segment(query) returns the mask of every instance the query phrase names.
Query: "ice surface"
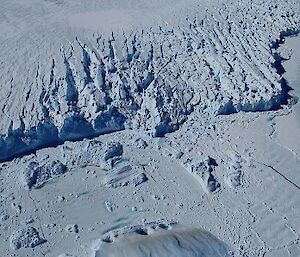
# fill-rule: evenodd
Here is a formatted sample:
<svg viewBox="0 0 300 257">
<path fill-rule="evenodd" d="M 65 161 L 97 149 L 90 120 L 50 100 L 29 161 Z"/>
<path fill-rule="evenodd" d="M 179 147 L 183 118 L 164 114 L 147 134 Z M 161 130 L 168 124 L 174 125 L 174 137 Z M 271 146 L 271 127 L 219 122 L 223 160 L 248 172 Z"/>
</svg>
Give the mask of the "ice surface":
<svg viewBox="0 0 300 257">
<path fill-rule="evenodd" d="M 0 256 L 45 257 L 129 256 L 193 256 L 202 255 L 248 257 L 300 256 L 299 196 L 300 182 L 299 114 L 298 37 L 288 38 L 299 33 L 300 13 L 298 0 L 207 1 L 191 0 L 100 0 L 16 1 L 0 0 L 0 239 Z"/>
</svg>

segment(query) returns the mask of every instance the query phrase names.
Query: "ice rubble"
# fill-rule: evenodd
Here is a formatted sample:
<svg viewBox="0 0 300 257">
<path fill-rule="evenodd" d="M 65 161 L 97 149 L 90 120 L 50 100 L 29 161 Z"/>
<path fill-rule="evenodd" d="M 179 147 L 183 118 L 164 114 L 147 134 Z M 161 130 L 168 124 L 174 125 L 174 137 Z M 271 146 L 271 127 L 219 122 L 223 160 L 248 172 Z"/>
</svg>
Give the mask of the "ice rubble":
<svg viewBox="0 0 300 257">
<path fill-rule="evenodd" d="M 169 230 L 173 228 L 174 225 L 177 225 L 177 222 L 163 219 L 160 219 L 160 220 L 144 223 L 145 224 L 127 226 L 121 227 L 117 229 L 106 232 L 102 237 L 102 239 L 98 242 L 97 240 L 93 246 L 95 248 L 99 247 L 99 243 L 101 244 L 102 242 L 111 243 L 120 238 L 129 234 L 134 234 L 147 235 L 150 230 L 156 230 L 160 228 L 165 230 Z"/>
<path fill-rule="evenodd" d="M 97 140 L 85 140 L 81 142 L 67 142 L 63 144 L 61 148 L 62 156 L 66 163 L 70 167 L 82 167 L 86 166 L 91 165 L 97 166 L 104 169 L 112 167 L 114 163 L 120 159 L 123 153 L 123 148 L 121 144 L 117 142 L 112 142 L 104 143 Z"/>
<path fill-rule="evenodd" d="M 143 149 L 147 148 L 148 145 L 146 141 L 141 138 L 138 138 L 133 141 L 133 145 L 137 147 L 139 149 Z"/>
<path fill-rule="evenodd" d="M 28 164 L 24 170 L 21 175 L 21 181 L 25 188 L 30 189 L 34 186 L 38 184 L 41 184 L 54 177 L 61 175 L 65 173 L 67 169 L 65 165 L 60 162 L 61 161 L 55 160 L 57 161 L 52 161 L 40 164 L 37 162 L 33 161 Z"/>
<path fill-rule="evenodd" d="M 104 142 L 94 139 L 88 140 L 86 139 L 79 142 L 66 142 L 62 145 L 58 147 L 58 154 L 46 155 L 45 157 L 42 153 L 40 158 L 29 158 L 29 160 L 24 160 L 24 167 L 20 175 L 20 180 L 25 189 L 38 188 L 51 179 L 59 176 L 75 168 L 94 167 L 102 169 L 105 173 L 102 176 L 101 180 L 104 185 L 109 188 L 115 188 L 128 186 L 132 186 L 136 187 L 148 180 L 144 167 L 139 164 L 128 163 L 128 161 L 123 158 L 123 147 L 121 143 L 112 141 Z M 137 147 L 145 146 L 146 142 L 138 140 L 139 141 Z"/>
<path fill-rule="evenodd" d="M 117 205 L 112 202 L 108 201 L 105 201 L 104 203 L 106 208 L 108 212 L 113 212 L 119 207 Z"/>
<path fill-rule="evenodd" d="M 28 226 L 15 231 L 14 231 L 10 238 L 10 244 L 12 249 L 16 250 L 22 248 L 22 247 L 27 248 L 29 247 L 32 248 L 45 242 L 45 240 L 41 238 L 37 230 L 33 227 Z"/>
<path fill-rule="evenodd" d="M 216 179 L 213 174 L 216 165 L 215 160 L 208 156 L 209 157 L 201 159 L 200 157 L 196 158 L 193 160 L 186 158 L 182 161 L 182 165 L 191 173 L 200 184 L 204 192 L 209 193 L 216 191 L 220 186 L 220 184 Z"/>
<path fill-rule="evenodd" d="M 127 256 L 134 257 L 150 256 L 157 257 L 167 256 L 182 257 L 196 256 L 207 257 L 223 257 L 230 256 L 230 250 L 228 246 L 208 232 L 200 229 L 192 228 L 186 228 L 178 226 L 165 226 L 156 222 L 142 226 L 135 226 L 120 234 L 118 234 L 114 241 L 101 241 L 93 257 L 108 257 L 112 256 L 117 257 L 123 257 Z"/>
<path fill-rule="evenodd" d="M 136 187 L 137 186 L 147 181 L 148 179 L 147 175 L 142 171 L 144 171 L 142 166 L 135 165 L 129 164 L 131 165 L 125 165 L 116 169 L 115 171 L 110 171 L 105 177 L 103 181 L 106 186 L 112 188 L 127 186 L 131 185 Z"/>
<path fill-rule="evenodd" d="M 229 187 L 234 188 L 235 188 L 241 184 L 242 174 L 242 159 L 240 155 L 234 152 L 230 152 L 229 154 L 230 158 L 228 164 L 228 174 L 225 178 L 225 182 Z"/>
<path fill-rule="evenodd" d="M 85 140 L 78 142 L 66 142 L 62 145 L 58 147 L 58 154 L 51 155 L 47 154 L 45 156 L 41 153 L 41 158 L 29 158 L 29 160 L 24 160 L 24 167 L 20 175 L 21 184 L 27 189 L 36 188 L 51 179 L 59 176 L 75 168 L 82 168 L 87 166 L 91 166 L 103 169 L 109 171 L 105 179 L 108 187 L 114 187 L 131 184 L 137 185 L 146 181 L 147 177 L 142 172 L 138 172 L 143 168 L 138 169 L 130 166 L 124 172 L 124 169 L 112 169 L 117 162 L 120 161 L 123 154 L 123 145 L 117 142 L 101 142 L 98 140 L 93 139 L 91 140 Z"/>
<path fill-rule="evenodd" d="M 95 140 L 84 140 L 81 142 L 66 142 L 60 147 L 61 149 L 62 158 L 69 169 L 77 167 L 82 167 L 91 166 L 100 168 L 106 171 L 106 173 L 102 179 L 102 183 L 109 188 L 114 188 L 127 186 L 131 185 L 135 187 L 149 180 L 144 172 L 144 167 L 140 165 L 129 163 L 123 157 L 123 146 L 118 142 L 102 142 Z M 139 139 L 137 147 L 145 147 L 146 142 Z"/>
<path fill-rule="evenodd" d="M 65 227 L 65 231 L 71 233 L 75 233 L 76 235 L 79 231 L 78 225 L 76 224 L 69 224 Z"/>
<path fill-rule="evenodd" d="M 202 152 L 197 150 L 197 154 L 191 153 L 188 148 L 183 152 L 182 146 L 174 141 L 170 141 L 166 136 L 165 138 L 161 138 L 157 140 L 157 148 L 162 154 L 175 160 L 179 160 L 181 165 L 198 181 L 202 188 L 205 193 L 211 193 L 217 190 L 220 186 L 220 184 L 214 176 L 215 171 L 215 167 L 217 166 L 216 160 L 209 156 L 204 156 Z"/>
</svg>

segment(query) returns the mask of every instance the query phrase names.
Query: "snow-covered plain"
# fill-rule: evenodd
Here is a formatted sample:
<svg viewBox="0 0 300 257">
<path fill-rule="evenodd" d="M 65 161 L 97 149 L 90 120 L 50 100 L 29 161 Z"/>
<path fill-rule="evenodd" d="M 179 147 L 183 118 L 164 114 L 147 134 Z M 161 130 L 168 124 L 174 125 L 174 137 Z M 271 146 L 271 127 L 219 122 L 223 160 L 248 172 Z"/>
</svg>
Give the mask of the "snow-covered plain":
<svg viewBox="0 0 300 257">
<path fill-rule="evenodd" d="M 299 51 L 300 3 L 294 0 L 278 1 L 257 0 L 247 1 L 172 1 L 44 0 L 9 1 L 1 0 L 0 19 L 0 231 L 0 256 L 74 256 L 78 257 L 101 256 L 139 256 L 214 257 L 218 256 L 265 257 L 300 256 L 299 238 L 300 230 L 300 104 L 296 101 L 300 96 L 300 55 Z"/>
</svg>

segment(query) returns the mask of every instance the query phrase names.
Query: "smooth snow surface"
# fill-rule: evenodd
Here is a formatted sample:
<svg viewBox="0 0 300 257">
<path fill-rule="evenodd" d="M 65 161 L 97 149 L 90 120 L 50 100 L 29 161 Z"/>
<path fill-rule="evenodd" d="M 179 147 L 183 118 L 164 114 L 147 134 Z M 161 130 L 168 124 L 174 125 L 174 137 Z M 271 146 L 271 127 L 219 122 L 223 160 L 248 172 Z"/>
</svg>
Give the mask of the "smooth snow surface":
<svg viewBox="0 0 300 257">
<path fill-rule="evenodd" d="M 287 38 L 284 46 L 292 51 L 290 51 L 291 57 L 282 63 L 285 70 L 284 76 L 287 81 L 289 85 L 293 89 L 290 94 L 294 97 L 293 102 L 294 104 L 291 109 L 291 113 L 287 116 L 278 117 L 276 120 L 278 130 L 276 134 L 276 139 L 278 143 L 287 148 L 294 154 L 299 158 L 300 148 L 300 101 L 299 103 L 300 95 L 300 47 L 299 49 L 300 41 L 300 36 L 298 36 Z M 284 51 L 284 49 L 281 50 Z"/>
<path fill-rule="evenodd" d="M 173 0 L 0 0 L 0 240 L 0 257 L 58 257 L 133 256 L 270 257 L 300 257 L 300 222 L 300 101 L 300 54 L 299 50 L 300 4 L 298 0 L 239 0 L 235 1 Z"/>
</svg>

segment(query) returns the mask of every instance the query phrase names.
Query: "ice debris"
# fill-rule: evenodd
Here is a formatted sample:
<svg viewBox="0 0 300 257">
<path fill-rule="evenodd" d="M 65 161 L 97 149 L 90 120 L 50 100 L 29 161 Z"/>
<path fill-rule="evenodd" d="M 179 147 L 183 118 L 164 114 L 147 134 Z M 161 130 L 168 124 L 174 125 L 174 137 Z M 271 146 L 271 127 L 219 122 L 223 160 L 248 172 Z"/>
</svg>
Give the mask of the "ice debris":
<svg viewBox="0 0 300 257">
<path fill-rule="evenodd" d="M 138 138 L 134 140 L 133 144 L 136 148 L 140 149 L 144 149 L 147 148 L 148 144 L 146 141 L 141 138 Z"/>
<path fill-rule="evenodd" d="M 235 188 L 241 185 L 242 173 L 242 158 L 238 153 L 232 152 L 229 154 L 228 169 L 228 173 L 226 177 L 225 178 L 225 183 L 231 188 Z"/>
<path fill-rule="evenodd" d="M 41 238 L 37 230 L 33 227 L 28 226 L 18 230 L 14 231 L 10 237 L 10 245 L 12 249 L 16 250 L 22 248 L 33 248 L 47 241 Z"/>
<path fill-rule="evenodd" d="M 110 171 L 105 177 L 104 179 L 104 183 L 107 187 L 114 188 L 132 185 L 133 186 L 137 186 L 147 181 L 148 179 L 145 173 L 144 172 L 143 167 L 141 166 L 130 164 L 131 165 L 126 165 L 119 167 L 114 170 Z"/>
<path fill-rule="evenodd" d="M 118 208 L 117 205 L 110 201 L 105 201 L 104 203 L 106 208 L 108 212 L 113 212 Z"/>
<path fill-rule="evenodd" d="M 170 230 L 178 222 L 161 219 L 156 221 L 144 223 L 144 224 L 135 225 L 127 226 L 122 227 L 115 230 L 109 231 L 103 235 L 102 240 L 104 242 L 112 242 L 116 239 L 127 234 L 136 234 L 145 235 L 152 230 L 162 229 L 166 230 Z"/>
<path fill-rule="evenodd" d="M 23 184 L 25 188 L 30 189 L 34 186 L 45 182 L 50 179 L 63 174 L 65 173 L 67 169 L 66 166 L 56 159 L 55 161 L 45 161 L 47 162 L 41 164 L 37 162 L 33 161 L 28 164 L 24 170 L 21 175 L 21 179 Z"/>
<path fill-rule="evenodd" d="M 65 231 L 71 233 L 77 233 L 75 234 L 79 233 L 79 229 L 77 224 L 69 224 L 65 227 Z"/>
<path fill-rule="evenodd" d="M 205 158 L 207 159 L 196 161 L 187 162 L 183 164 L 187 169 L 195 178 L 200 184 L 203 190 L 207 193 L 211 193 L 218 189 L 220 186 L 220 184 L 214 176 L 213 174 L 214 168 L 216 164 L 215 160 L 210 157 Z"/>
<path fill-rule="evenodd" d="M 69 142 L 65 143 L 62 147 L 62 155 L 66 162 L 69 167 L 75 167 L 73 166 L 82 167 L 92 165 L 97 166 L 104 169 L 108 169 L 112 168 L 115 162 L 119 160 L 123 153 L 123 148 L 121 144 L 117 142 L 112 142 L 104 143 L 97 140 L 85 140 L 81 142 Z"/>
</svg>

